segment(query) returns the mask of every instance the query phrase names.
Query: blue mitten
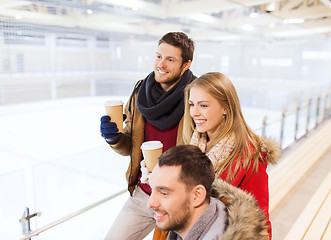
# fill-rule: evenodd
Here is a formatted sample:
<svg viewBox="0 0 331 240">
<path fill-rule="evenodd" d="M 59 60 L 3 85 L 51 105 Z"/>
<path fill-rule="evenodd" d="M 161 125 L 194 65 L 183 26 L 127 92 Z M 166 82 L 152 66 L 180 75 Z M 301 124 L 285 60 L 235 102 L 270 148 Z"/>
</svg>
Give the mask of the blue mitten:
<svg viewBox="0 0 331 240">
<path fill-rule="evenodd" d="M 101 136 L 104 137 L 108 144 L 113 144 L 117 143 L 121 134 L 118 130 L 116 123 L 112 122 L 110 122 L 111 118 L 108 116 L 106 115 L 101 117 L 101 121 L 100 128 Z M 124 113 L 123 117 L 124 121 L 126 119 L 126 115 Z"/>
</svg>

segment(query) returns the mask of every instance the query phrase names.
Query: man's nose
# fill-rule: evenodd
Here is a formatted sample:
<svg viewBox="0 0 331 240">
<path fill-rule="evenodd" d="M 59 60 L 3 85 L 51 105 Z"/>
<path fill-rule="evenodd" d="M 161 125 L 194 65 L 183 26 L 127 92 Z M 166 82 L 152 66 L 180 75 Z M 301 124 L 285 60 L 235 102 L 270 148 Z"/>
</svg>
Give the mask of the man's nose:
<svg viewBox="0 0 331 240">
<path fill-rule="evenodd" d="M 152 194 L 151 194 L 147 203 L 147 206 L 150 208 L 157 208 L 159 205 L 156 197 L 154 193 L 153 195 L 153 191 Z"/>
<path fill-rule="evenodd" d="M 157 65 L 162 68 L 165 68 L 166 67 L 165 60 L 166 59 L 160 59 Z"/>
</svg>

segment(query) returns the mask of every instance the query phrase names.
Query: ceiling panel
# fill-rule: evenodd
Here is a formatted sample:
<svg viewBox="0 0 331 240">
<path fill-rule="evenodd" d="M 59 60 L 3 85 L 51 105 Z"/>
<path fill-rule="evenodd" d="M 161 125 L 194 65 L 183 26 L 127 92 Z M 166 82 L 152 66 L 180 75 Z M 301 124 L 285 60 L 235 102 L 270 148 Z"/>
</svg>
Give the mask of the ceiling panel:
<svg viewBox="0 0 331 240">
<path fill-rule="evenodd" d="M 153 37 L 162 35 L 169 31 L 183 31 L 202 40 L 217 41 L 223 41 L 271 38 L 280 39 L 324 34 L 330 36 L 331 5 L 329 0 L 288 0 L 284 1 L 266 0 L 120 0 L 32 0 L 28 1 L 18 0 L 0 0 L 0 17 L 23 22 L 51 26 L 57 26 L 99 31 L 144 35 Z"/>
</svg>

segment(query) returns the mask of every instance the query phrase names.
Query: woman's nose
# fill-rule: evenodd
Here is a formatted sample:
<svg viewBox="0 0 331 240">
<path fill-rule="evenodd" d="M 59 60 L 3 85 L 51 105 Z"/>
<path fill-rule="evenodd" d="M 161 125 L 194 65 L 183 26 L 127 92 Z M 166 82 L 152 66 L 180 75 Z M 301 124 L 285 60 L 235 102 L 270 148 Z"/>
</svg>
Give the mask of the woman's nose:
<svg viewBox="0 0 331 240">
<path fill-rule="evenodd" d="M 200 113 L 197 107 L 191 107 L 191 116 L 194 117 L 192 116 L 196 116 L 200 115 Z"/>
</svg>

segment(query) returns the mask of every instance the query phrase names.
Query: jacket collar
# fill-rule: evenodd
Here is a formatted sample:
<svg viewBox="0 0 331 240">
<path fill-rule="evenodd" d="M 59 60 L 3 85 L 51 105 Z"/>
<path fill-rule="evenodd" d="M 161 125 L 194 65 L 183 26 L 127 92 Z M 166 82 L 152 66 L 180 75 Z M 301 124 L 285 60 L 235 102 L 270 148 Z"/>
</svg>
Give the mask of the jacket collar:
<svg viewBox="0 0 331 240">
<path fill-rule="evenodd" d="M 227 240 L 264 239 L 268 239 L 269 237 L 267 229 L 266 218 L 263 211 L 259 208 L 256 201 L 252 195 L 240 189 L 235 187 L 228 183 L 224 181 L 219 179 L 215 179 L 212 190 L 212 196 L 221 200 L 225 204 L 228 214 L 228 224 L 226 228 L 224 234 L 217 240 Z"/>
</svg>

